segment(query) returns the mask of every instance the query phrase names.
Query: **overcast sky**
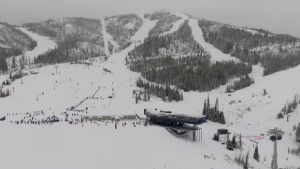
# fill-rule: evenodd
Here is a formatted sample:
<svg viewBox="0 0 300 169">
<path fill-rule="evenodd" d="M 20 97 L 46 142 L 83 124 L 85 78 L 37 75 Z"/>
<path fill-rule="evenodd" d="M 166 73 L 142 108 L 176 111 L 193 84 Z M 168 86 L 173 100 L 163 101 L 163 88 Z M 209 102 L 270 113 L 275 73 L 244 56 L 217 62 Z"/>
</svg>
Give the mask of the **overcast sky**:
<svg viewBox="0 0 300 169">
<path fill-rule="evenodd" d="M 42 21 L 50 18 L 54 19 L 55 18 L 77 16 L 95 18 L 102 18 L 106 16 L 129 13 L 143 13 L 163 9 L 177 11 L 212 20 L 235 25 L 267 29 L 275 33 L 285 33 L 300 37 L 300 0 L 0 0 L 0 21 L 2 21 L 14 24 L 20 24 L 28 22 L 33 22 Z"/>
</svg>

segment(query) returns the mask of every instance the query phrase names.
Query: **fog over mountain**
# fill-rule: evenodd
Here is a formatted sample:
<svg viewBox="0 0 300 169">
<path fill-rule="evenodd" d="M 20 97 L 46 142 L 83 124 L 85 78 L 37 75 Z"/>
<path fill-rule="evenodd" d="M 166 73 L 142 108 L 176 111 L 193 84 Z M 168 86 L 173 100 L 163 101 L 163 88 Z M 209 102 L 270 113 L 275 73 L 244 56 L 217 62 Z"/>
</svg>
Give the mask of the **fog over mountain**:
<svg viewBox="0 0 300 169">
<path fill-rule="evenodd" d="M 45 20 L 51 18 L 56 18 L 72 16 L 77 16 L 97 18 L 101 18 L 117 14 L 132 13 L 143 13 L 147 11 L 151 12 L 152 11 L 161 9 L 174 10 L 179 12 L 188 13 L 195 16 L 203 17 L 208 19 L 236 25 L 263 28 L 268 29 L 276 33 L 287 33 L 295 36 L 300 37 L 300 22 L 298 22 L 300 14 L 300 1 L 294 0 L 288 0 L 284 1 L 276 0 L 266 0 L 262 1 L 258 0 L 245 1 L 235 0 L 150 0 L 83 0 L 1 0 L 0 11 L 0 20 L 14 24 L 20 24 L 28 22 L 35 22 Z"/>
</svg>

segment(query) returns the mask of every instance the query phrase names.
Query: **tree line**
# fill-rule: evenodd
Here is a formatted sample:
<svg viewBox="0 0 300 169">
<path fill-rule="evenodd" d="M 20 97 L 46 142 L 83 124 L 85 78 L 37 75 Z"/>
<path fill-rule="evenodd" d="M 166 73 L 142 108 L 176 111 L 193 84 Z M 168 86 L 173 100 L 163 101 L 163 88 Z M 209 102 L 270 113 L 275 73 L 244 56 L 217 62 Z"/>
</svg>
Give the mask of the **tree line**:
<svg viewBox="0 0 300 169">
<path fill-rule="evenodd" d="M 153 36 L 161 34 L 161 33 L 169 31 L 173 26 L 173 23 L 178 20 L 182 18 L 175 15 L 167 15 L 159 19 L 156 23 L 155 27 L 151 29 L 150 30 L 148 35 L 151 36 Z"/>
<path fill-rule="evenodd" d="M 122 49 L 124 49 L 130 45 L 131 45 L 130 37 L 132 37 L 142 25 L 143 21 L 138 15 L 134 14 L 127 14 L 125 15 L 120 15 L 116 16 L 108 17 L 105 18 L 106 24 L 106 31 L 112 36 L 114 41 L 116 41 L 121 48 Z M 128 24 L 130 24 L 134 25 L 134 26 L 130 28 L 125 26 Z"/>
<path fill-rule="evenodd" d="M 131 71 L 140 72 L 143 77 L 149 81 L 161 84 L 174 86 L 179 89 L 186 91 L 209 91 L 227 83 L 228 79 L 234 77 L 247 76 L 252 70 L 252 66 L 249 64 L 245 64 L 240 62 L 228 61 L 210 63 L 210 54 L 203 49 L 193 38 L 192 31 L 188 24 L 188 21 L 185 21 L 176 32 L 163 36 L 152 36 L 145 39 L 143 44 L 135 47 L 132 51 L 128 53 L 128 57 L 125 58 L 126 63 Z"/>
<path fill-rule="evenodd" d="M 202 57 L 210 57 L 210 54 L 203 49 L 194 39 L 192 33 L 192 31 L 188 24 L 188 23 L 187 19 L 179 28 L 176 32 L 163 36 L 151 36 L 145 39 L 143 44 L 140 45 L 135 47 L 128 55 L 130 59 L 152 58 L 154 57 L 155 58 L 164 56 L 168 56 L 168 55 L 176 57 L 179 55 L 184 56 L 182 55 L 198 54 Z"/>
<path fill-rule="evenodd" d="M 151 82 L 153 82 L 161 84 L 172 85 L 186 92 L 191 91 L 198 91 L 200 92 L 209 91 L 227 83 L 228 79 L 233 77 L 246 76 L 252 71 L 252 67 L 243 63 L 239 62 L 229 61 L 223 61 L 219 62 L 211 63 L 209 59 L 204 58 L 197 56 L 189 56 L 185 57 L 181 57 L 176 59 L 171 57 L 158 58 L 154 59 L 147 59 L 131 61 L 129 67 L 131 71 L 140 72 L 143 77 Z"/>
<path fill-rule="evenodd" d="M 77 51 L 77 43 L 81 41 L 81 38 L 76 36 L 70 36 L 61 42 L 58 42 L 58 46 L 54 49 L 43 54 L 38 55 L 34 60 L 34 64 L 40 63 L 49 64 L 62 63 L 66 62 L 77 61 L 99 56 L 100 55 L 99 51 L 98 53 L 96 53 L 88 49 L 80 51 L 83 53 L 79 54 L 73 51 Z"/>
<path fill-rule="evenodd" d="M 145 81 L 141 78 L 138 78 L 136 82 L 137 87 L 144 88 L 146 92 L 150 94 L 160 98 L 164 101 L 170 101 L 168 102 L 177 101 L 181 101 L 183 100 L 183 96 L 182 92 L 181 92 L 177 89 L 168 85 L 161 85 L 150 83 Z M 150 95 L 149 96 L 150 98 Z"/>
<path fill-rule="evenodd" d="M 163 12 L 158 12 L 151 14 L 150 19 L 151 20 L 156 20 L 161 18 L 165 16 L 170 14 L 170 12 L 165 12 L 161 11 Z"/>
<path fill-rule="evenodd" d="M 266 30 L 260 29 L 255 29 L 251 28 L 251 29 L 259 32 L 254 34 L 244 29 L 237 28 L 227 25 L 215 22 L 202 19 L 198 21 L 198 26 L 202 29 L 205 41 L 213 45 L 217 48 L 223 52 L 231 55 L 238 58 L 242 61 L 252 64 L 257 64 L 260 62 L 265 69 L 264 71 L 264 75 L 268 75 L 285 69 L 297 66 L 300 64 L 300 52 L 291 52 L 280 50 L 279 49 L 279 53 L 274 52 L 270 52 L 268 50 L 261 53 L 261 52 L 256 51 L 256 48 L 264 45 L 285 44 L 295 44 L 295 42 L 299 42 L 299 39 L 289 35 L 281 34 L 273 34 Z M 211 29 L 214 25 L 217 29 Z"/>
<path fill-rule="evenodd" d="M 280 112 L 277 115 L 277 119 L 285 118 L 284 117 L 286 114 L 288 117 L 288 114 L 294 112 L 298 105 L 299 104 L 300 104 L 299 96 L 300 95 L 296 94 L 291 102 L 289 101 L 286 102 L 288 103 L 284 104 L 284 105 Z"/>
<path fill-rule="evenodd" d="M 203 108 L 202 115 L 206 116 L 208 120 L 222 124 L 226 124 L 224 113 L 221 111 L 219 111 L 219 105 L 218 98 L 217 98 L 214 106 L 213 107 L 210 103 L 209 95 L 208 97 L 205 101 L 204 99 L 204 104 Z"/>
<path fill-rule="evenodd" d="M 231 85 L 228 85 L 226 88 L 226 92 L 228 93 L 232 92 L 233 89 L 234 91 L 242 89 L 249 86 L 254 83 L 254 80 L 247 75 L 243 77 L 242 77 L 237 81 L 233 82 L 235 83 Z"/>
</svg>

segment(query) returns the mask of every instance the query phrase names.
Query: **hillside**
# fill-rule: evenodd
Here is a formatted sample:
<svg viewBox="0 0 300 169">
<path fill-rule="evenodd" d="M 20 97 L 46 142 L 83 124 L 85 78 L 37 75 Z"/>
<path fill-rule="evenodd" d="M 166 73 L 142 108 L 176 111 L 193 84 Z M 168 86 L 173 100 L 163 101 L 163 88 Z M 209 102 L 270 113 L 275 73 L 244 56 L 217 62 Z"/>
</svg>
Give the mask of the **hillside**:
<svg viewBox="0 0 300 169">
<path fill-rule="evenodd" d="M 37 23 L 32 23 L 24 24 L 24 28 L 25 27 L 29 28 L 29 30 L 42 35 L 50 37 L 57 42 L 58 46 L 57 52 L 61 53 L 59 55 L 53 56 L 53 54 L 49 53 L 49 57 L 53 58 L 57 61 L 63 62 L 67 60 L 75 60 L 99 56 L 105 56 L 104 41 L 102 31 L 102 25 L 101 21 L 97 19 L 94 19 L 75 17 L 70 18 L 50 19 L 46 21 Z M 41 61 L 38 56 L 37 62 L 53 62 L 49 60 L 47 61 Z"/>
<path fill-rule="evenodd" d="M 5 59 L 12 56 L 15 56 L 23 54 L 26 51 L 34 49 L 37 45 L 37 42 L 35 41 L 26 34 L 21 31 L 13 26 L 6 23 L 0 22 L 0 70 L 5 72 L 8 68 L 6 64 L 5 63 Z"/>
<path fill-rule="evenodd" d="M 300 64 L 299 55 L 300 57 L 300 40 L 297 38 L 289 35 L 281 34 L 275 34 L 263 29 L 256 29 L 244 27 L 238 27 L 207 20 L 203 19 L 197 21 L 203 32 L 205 41 L 213 45 L 220 50 L 225 53 L 229 54 L 234 57 L 236 57 L 245 62 L 252 64 L 256 64 L 261 63 L 264 68 L 264 75 L 268 75 L 289 68 L 294 67 Z"/>
<path fill-rule="evenodd" d="M 142 18 L 135 14 L 128 14 L 126 15 L 120 15 L 116 16 L 108 17 L 105 18 L 106 28 L 107 33 L 108 33 L 112 36 L 114 41 L 119 45 L 121 49 L 125 49 L 127 47 L 132 43 L 130 39 L 139 29 L 142 26 L 143 22 Z"/>
<path fill-rule="evenodd" d="M 30 55 L 32 60 L 38 54 L 34 64 L 29 64 L 22 70 L 0 75 L 0 106 L 0 128 L 2 148 L 0 155 L 2 167 L 15 169 L 24 168 L 36 169 L 53 167 L 79 169 L 85 168 L 136 169 L 192 169 L 196 168 L 211 169 L 239 169 L 243 168 L 256 169 L 270 169 L 273 155 L 274 141 L 270 140 L 269 130 L 277 127 L 284 132 L 282 139 L 277 141 L 278 168 L 298 169 L 300 165 L 300 143 L 296 142 L 300 137 L 299 110 L 300 79 L 298 77 L 300 66 L 294 66 L 289 69 L 263 76 L 265 70 L 262 59 L 268 57 L 266 51 L 270 50 L 277 55 L 282 50 L 297 54 L 297 43 L 289 39 L 271 42 L 274 34 L 259 30 L 269 36 L 261 39 L 260 45 L 247 48 L 249 53 L 253 50 L 261 52 L 258 64 L 252 64 L 252 61 L 233 55 L 235 47 L 228 51 L 223 51 L 222 45 L 217 46 L 217 41 L 208 41 L 206 27 L 198 23 L 204 22 L 191 16 L 174 12 L 157 12 L 148 14 L 115 16 L 93 22 L 85 23 L 79 27 L 90 27 L 91 31 L 73 33 L 72 31 L 61 30 L 50 36 L 57 44 L 47 38 L 43 31 L 60 20 L 38 23 L 28 26 L 34 33 L 23 28 L 19 29 L 37 41 L 37 46 Z M 154 120 L 145 116 L 144 109 L 156 109 L 196 118 L 205 116 L 208 120 L 198 126 L 201 130 L 201 140 L 192 141 L 192 132 L 188 130 L 192 125 L 177 126 L 179 133 L 170 132 L 170 122 L 166 125 L 154 124 Z M 227 37 L 238 42 L 233 46 L 249 46 L 247 39 L 258 36 L 253 28 L 235 28 L 230 36 L 223 33 L 217 36 L 225 44 Z M 104 60 L 102 55 L 91 55 L 90 46 L 92 23 L 99 26 L 94 34 L 102 38 L 103 45 L 101 49 L 106 56 Z M 229 129 L 228 140 L 222 145 L 223 138 L 219 141 L 211 140 L 220 128 Z M 170 28 L 149 37 L 149 31 L 160 28 L 160 19 Z M 110 22 L 122 25 L 114 30 L 123 30 L 120 34 L 110 32 L 109 27 Z M 225 92 L 226 88 L 234 83 L 238 89 Z M 259 160 L 254 159 L 255 146 L 258 146 Z M 168 17 L 177 16 L 181 18 L 169 23 Z M 57 122 L 47 122 L 54 116 L 58 118 Z M 132 29 L 125 29 L 125 25 L 137 26 Z M 245 86 L 249 78 L 255 82 Z M 124 119 L 132 115 L 135 119 Z M 248 165 L 244 165 L 248 154 Z M 230 146 L 235 138 L 235 146 Z M 48 166 L 49 159 L 54 163 Z M 284 56 L 284 62 L 290 56 Z M 239 41 L 237 36 L 244 36 Z M 82 53 L 76 56 L 75 52 Z"/>
</svg>

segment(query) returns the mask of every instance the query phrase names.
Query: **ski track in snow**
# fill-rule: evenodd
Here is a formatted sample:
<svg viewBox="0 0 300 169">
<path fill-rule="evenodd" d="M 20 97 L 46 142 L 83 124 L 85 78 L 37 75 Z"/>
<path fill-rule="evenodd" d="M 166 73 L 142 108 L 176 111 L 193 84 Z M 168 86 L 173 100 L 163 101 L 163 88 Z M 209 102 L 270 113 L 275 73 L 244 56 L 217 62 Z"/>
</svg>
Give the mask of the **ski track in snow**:
<svg viewBox="0 0 300 169">
<path fill-rule="evenodd" d="M 109 55 L 109 52 L 110 54 L 108 47 L 109 49 L 108 40 L 114 47 L 114 51 L 116 51 L 119 47 L 119 45 L 114 41 L 112 36 L 108 33 L 107 34 L 106 29 L 105 20 L 103 19 L 101 20 L 102 24 L 102 31 L 104 40 L 105 50 L 108 55 Z"/>
<path fill-rule="evenodd" d="M 27 30 L 28 29 L 22 28 L 18 28 L 19 30 L 28 35 L 34 40 L 37 41 L 37 46 L 31 51 L 27 51 L 23 54 L 15 57 L 16 58 L 16 62 L 21 56 L 29 57 L 32 64 L 33 62 L 35 57 L 48 51 L 53 49 L 58 45 L 52 40 L 51 40 L 47 37 L 42 36 Z M 7 61 L 10 66 L 11 64 L 12 58 L 8 58 Z"/>
<path fill-rule="evenodd" d="M 176 32 L 183 23 L 184 23 L 185 19 L 181 19 L 179 20 L 174 23 L 173 22 L 173 27 L 168 31 L 161 34 L 160 36 L 162 36 Z"/>
<path fill-rule="evenodd" d="M 106 24 L 104 19 L 101 19 L 102 26 L 102 30 L 104 42 L 105 51 L 106 55 L 109 55 L 108 44 L 108 39 L 106 31 Z"/>
<path fill-rule="evenodd" d="M 148 35 L 150 29 L 148 29 L 149 27 L 153 28 L 155 25 L 157 21 L 158 20 L 151 21 L 147 19 L 148 20 L 144 20 L 144 24 L 141 27 L 136 33 L 134 36 L 132 36 L 131 40 L 139 41 L 143 41 Z"/>
<path fill-rule="evenodd" d="M 184 21 L 189 19 L 188 18 L 186 15 L 175 12 L 172 12 L 172 14 L 173 14 L 182 18 L 182 19 L 179 20 L 173 23 L 173 27 L 168 31 L 161 34 L 160 36 L 162 36 L 176 32 L 179 28 L 184 22 Z"/>
<path fill-rule="evenodd" d="M 193 34 L 195 40 L 205 49 L 209 52 L 210 52 L 211 56 L 211 60 L 214 61 L 221 61 L 232 60 L 237 61 L 239 60 L 234 57 L 232 57 L 228 54 L 225 54 L 216 48 L 212 45 L 204 41 L 203 33 L 201 29 L 198 25 L 198 20 L 194 19 L 190 19 L 188 23 L 192 30 L 192 34 Z"/>
<path fill-rule="evenodd" d="M 209 122 L 200 126 L 203 130 L 203 141 L 193 143 L 174 137 L 163 128 L 151 126 L 145 127 L 141 125 L 134 127 L 128 121 L 126 126 L 118 125 L 117 130 L 112 123 L 97 125 L 83 122 L 83 125 L 71 125 L 64 122 L 48 125 L 10 124 L 9 121 L 20 120 L 23 116 L 18 115 L 12 116 L 6 116 L 7 121 L 0 121 L 1 142 L 2 146 L 0 155 L 2 168 L 15 169 L 23 168 L 38 169 L 50 169 L 54 167 L 78 169 L 87 168 L 92 169 L 101 167 L 105 168 L 116 169 L 120 168 L 125 169 L 184 169 L 199 168 L 199 164 L 203 168 L 241 169 L 233 162 L 227 162 L 224 157 L 225 154 L 233 159 L 235 155 L 239 154 L 239 150 L 231 151 L 226 150 L 226 146 L 212 140 L 213 135 L 220 128 L 227 128 L 232 133 L 240 133 L 244 136 L 265 134 L 268 129 L 277 126 L 287 131 L 282 140 L 278 141 L 278 167 L 293 166 L 299 166 L 299 158 L 287 153 L 288 147 L 297 148 L 289 134 L 293 125 L 298 123 L 300 118 L 299 107 L 292 115 L 289 123 L 285 119 L 277 120 L 276 113 L 280 111 L 286 101 L 292 99 L 295 93 L 300 92 L 299 88 L 300 82 L 299 76 L 300 66 L 268 76 L 262 78 L 262 67 L 254 66 L 253 73 L 256 83 L 242 90 L 232 93 L 230 97 L 222 91 L 218 92 L 209 92 L 212 105 L 218 97 L 220 109 L 224 114 L 227 121 L 226 125 Z M 58 68 L 60 75 L 50 75 L 56 71 L 54 66 L 49 65 L 39 69 L 40 74 L 23 77 L 24 85 L 17 79 L 11 86 L 4 86 L 4 90 L 14 88 L 12 95 L 6 98 L 0 98 L 1 111 L 0 118 L 8 113 L 22 113 L 42 110 L 47 114 L 43 116 L 36 116 L 37 119 L 45 118 L 54 114 L 60 118 L 65 119 L 60 113 L 65 112 L 67 108 L 78 103 L 84 98 L 93 94 L 101 86 L 95 97 L 103 97 L 103 100 L 88 99 L 77 109 L 84 109 L 88 106 L 88 115 L 126 115 L 137 114 L 143 118 L 143 108 L 157 108 L 161 110 L 168 110 L 184 114 L 201 115 L 204 101 L 207 97 L 207 93 L 191 92 L 184 93 L 184 101 L 176 103 L 167 103 L 152 97 L 150 102 L 141 102 L 137 105 L 132 97 L 132 90 L 136 89 L 134 80 L 139 77 L 139 73 L 131 72 L 125 65 L 125 57 L 135 46 L 142 43 L 135 43 L 118 53 L 111 55 L 105 63 L 94 62 L 94 65 L 88 68 L 82 65 L 60 64 Z M 245 144 L 243 154 L 250 150 L 249 163 L 257 169 L 269 169 L 273 150 L 273 142 L 267 137 L 258 141 L 260 161 L 266 156 L 266 162 L 257 162 L 252 159 L 254 149 L 253 142 L 246 138 L 241 139 Z M 137 40 L 142 40 L 148 36 L 148 31 L 156 25 L 154 21 L 146 21 L 134 37 Z M 190 20 L 189 24 L 192 28 L 194 37 L 198 38 L 197 42 L 204 46 L 208 44 L 200 41 L 203 33 L 194 20 Z M 218 55 L 214 57 L 224 60 L 227 56 L 208 46 L 208 51 Z M 244 118 L 238 119 L 236 113 L 242 113 L 247 106 L 252 106 L 251 111 L 244 113 Z M 113 100 L 107 99 L 112 93 L 112 89 L 118 89 Z M 103 74 L 102 67 L 111 70 L 114 74 Z M 217 159 L 203 159 L 204 155 L 212 155 Z M 54 90 L 52 89 L 56 83 L 64 82 Z M 265 87 L 268 94 L 263 97 L 262 92 Z M 107 105 L 111 101 L 110 108 L 103 108 L 103 105 Z M 45 92 L 37 101 L 36 96 Z M 8 75 L 1 75 L 0 79 L 7 78 Z M 228 104 L 233 100 L 237 102 L 233 104 Z M 83 116 L 87 113 L 78 113 Z"/>
</svg>

